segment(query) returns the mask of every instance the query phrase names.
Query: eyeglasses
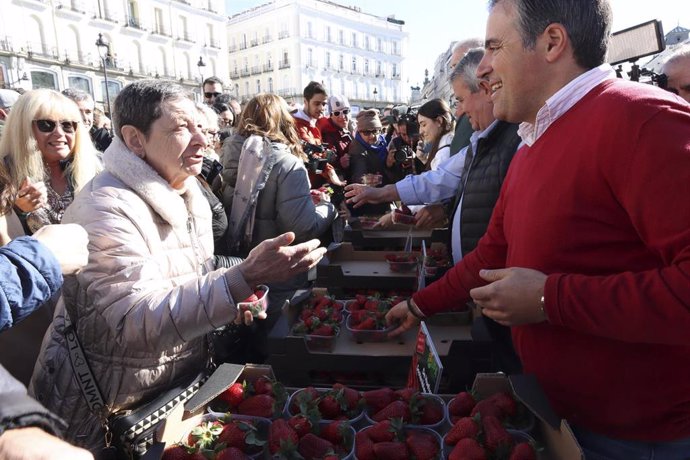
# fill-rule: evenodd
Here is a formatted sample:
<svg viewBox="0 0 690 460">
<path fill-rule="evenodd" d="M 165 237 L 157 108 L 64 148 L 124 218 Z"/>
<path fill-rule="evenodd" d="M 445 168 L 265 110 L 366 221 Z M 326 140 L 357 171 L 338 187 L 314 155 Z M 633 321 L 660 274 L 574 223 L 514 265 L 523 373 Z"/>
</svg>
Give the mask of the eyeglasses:
<svg viewBox="0 0 690 460">
<path fill-rule="evenodd" d="M 360 130 L 360 133 L 363 135 L 368 136 L 372 136 L 377 135 L 381 133 L 381 130 L 379 129 L 376 129 L 372 130 Z"/>
<path fill-rule="evenodd" d="M 209 99 L 213 97 L 217 97 L 221 95 L 223 93 L 217 92 L 204 92 L 204 96 Z"/>
<path fill-rule="evenodd" d="M 341 113 L 346 116 L 349 114 L 350 110 L 348 109 L 344 109 L 341 111 L 336 111 L 332 112 L 332 115 L 336 117 L 340 116 L 341 114 Z"/>
<path fill-rule="evenodd" d="M 232 126 L 234 120 L 230 119 L 227 119 L 219 118 L 219 124 L 225 126 Z"/>
<path fill-rule="evenodd" d="M 64 120 L 59 120 L 57 121 L 45 119 L 38 120 L 33 121 L 36 125 L 39 131 L 43 133 L 52 133 L 56 128 L 59 123 L 61 128 L 64 133 L 74 133 L 77 128 L 78 122 L 74 121 Z"/>
</svg>

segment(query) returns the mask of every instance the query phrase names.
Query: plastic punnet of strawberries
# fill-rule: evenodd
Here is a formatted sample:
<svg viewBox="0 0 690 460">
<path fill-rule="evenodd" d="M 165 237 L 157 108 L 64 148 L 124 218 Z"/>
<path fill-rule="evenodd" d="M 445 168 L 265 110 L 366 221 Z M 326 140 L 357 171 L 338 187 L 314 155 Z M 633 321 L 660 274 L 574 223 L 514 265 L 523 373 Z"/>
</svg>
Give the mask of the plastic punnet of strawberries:
<svg viewBox="0 0 690 460">
<path fill-rule="evenodd" d="M 404 428 L 401 418 L 395 418 L 378 422 L 357 432 L 355 439 L 355 455 L 358 460 L 405 459 L 428 460 L 437 460 L 442 452 L 440 438 L 433 430 L 422 428 Z"/>
<path fill-rule="evenodd" d="M 292 327 L 292 334 L 297 335 L 334 336 L 338 333 L 343 317 L 343 311 L 344 307 L 343 303 L 335 300 L 332 297 L 319 294 L 315 294 L 306 301 L 298 317 L 298 322 Z"/>
<path fill-rule="evenodd" d="M 254 290 L 253 294 L 243 301 L 238 303 L 238 309 L 242 312 L 249 310 L 256 319 L 261 312 L 265 312 L 268 306 L 268 296 L 269 288 L 265 285 L 258 285 Z"/>
<path fill-rule="evenodd" d="M 479 401 L 471 392 L 459 392 L 447 405 L 448 417 L 452 426 L 443 439 L 447 450 L 451 452 L 448 459 L 455 460 L 466 458 L 482 458 L 518 460 L 536 459 L 537 447 L 525 432 L 517 431 L 510 433 L 507 427 L 514 428 L 518 425 L 527 430 L 533 428 L 534 416 L 508 392 L 499 392 Z"/>
<path fill-rule="evenodd" d="M 288 412 L 291 416 L 300 414 L 313 420 L 313 418 L 327 420 L 346 419 L 353 423 L 360 419 L 363 411 L 363 400 L 360 391 L 354 389 L 339 383 L 335 383 L 332 388 L 328 389 L 324 388 L 320 389 L 309 387 L 297 391 L 292 395 L 288 404 Z"/>
<path fill-rule="evenodd" d="M 442 400 L 434 395 L 424 394 L 413 388 L 404 388 L 394 391 L 388 387 L 361 392 L 366 405 L 365 415 L 372 423 L 395 418 L 400 418 L 404 424 L 436 426 L 442 423 L 445 414 Z"/>
<path fill-rule="evenodd" d="M 354 431 L 346 420 L 339 420 L 327 422 L 321 422 L 306 419 L 303 415 L 296 415 L 287 420 L 281 419 L 273 421 L 269 430 L 268 451 L 272 458 L 315 460 L 333 460 L 345 458 L 350 455 L 353 449 L 354 437 Z"/>
<path fill-rule="evenodd" d="M 288 395 L 283 384 L 266 376 L 260 376 L 253 382 L 242 381 L 234 383 L 214 400 L 210 405 L 210 409 L 215 412 L 226 412 L 248 416 L 272 419 L 281 416 L 287 401 Z"/>
</svg>

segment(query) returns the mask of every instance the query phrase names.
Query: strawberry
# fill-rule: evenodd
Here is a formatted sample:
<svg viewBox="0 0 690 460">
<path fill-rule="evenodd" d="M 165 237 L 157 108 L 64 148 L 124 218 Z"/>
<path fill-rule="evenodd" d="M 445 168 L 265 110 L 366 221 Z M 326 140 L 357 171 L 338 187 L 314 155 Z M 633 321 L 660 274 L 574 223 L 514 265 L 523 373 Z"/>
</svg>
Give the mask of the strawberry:
<svg viewBox="0 0 690 460">
<path fill-rule="evenodd" d="M 367 429 L 367 433 L 370 439 L 374 442 L 394 441 L 398 437 L 402 424 L 402 419 L 395 419 L 391 420 L 389 419 L 379 422 L 378 422 Z"/>
<path fill-rule="evenodd" d="M 472 410 L 470 414 L 473 418 L 477 413 L 482 417 L 490 416 L 498 418 L 499 420 L 503 419 L 504 415 L 503 411 L 495 405 L 494 401 L 486 399 L 478 402 Z"/>
<path fill-rule="evenodd" d="M 394 399 L 394 393 L 392 389 L 388 388 L 380 388 L 382 389 L 372 390 L 362 392 L 362 396 L 365 401 L 367 406 L 371 409 L 374 414 L 391 403 Z"/>
<path fill-rule="evenodd" d="M 460 392 L 449 402 L 448 409 L 450 415 L 462 417 L 469 416 L 476 403 L 475 399 L 470 393 L 466 392 Z"/>
<path fill-rule="evenodd" d="M 455 445 L 462 439 L 468 438 L 475 439 L 479 433 L 480 427 L 475 419 L 468 417 L 463 417 L 458 420 L 448 432 L 445 437 L 445 443 L 448 445 Z"/>
<path fill-rule="evenodd" d="M 437 439 L 434 434 L 417 430 L 410 430 L 406 437 L 406 444 L 409 451 L 417 460 L 432 460 L 436 459 L 440 449 Z"/>
<path fill-rule="evenodd" d="M 354 326 L 354 329 L 359 330 L 373 330 L 377 329 L 377 326 L 375 318 L 371 317 L 366 317 L 368 318 L 363 319 L 360 323 Z"/>
<path fill-rule="evenodd" d="M 339 420 L 335 420 L 326 425 L 321 428 L 320 437 L 329 441 L 335 445 L 342 445 L 346 443 L 347 438 L 351 432 L 349 423 L 347 421 Z"/>
<path fill-rule="evenodd" d="M 399 400 L 398 401 L 394 401 L 376 413 L 372 418 L 376 422 L 392 418 L 402 418 L 404 422 L 409 422 L 411 419 L 411 414 L 409 404 L 403 401 Z"/>
<path fill-rule="evenodd" d="M 237 407 L 244 400 L 245 394 L 245 384 L 243 383 L 236 382 L 223 392 L 219 397 L 233 408 Z"/>
<path fill-rule="evenodd" d="M 257 296 L 255 292 L 241 302 L 244 302 L 242 303 L 255 302 L 259 300 L 259 296 Z"/>
<path fill-rule="evenodd" d="M 449 455 L 448 460 L 487 460 L 487 456 L 485 451 L 477 441 L 466 437 L 457 443 Z"/>
<path fill-rule="evenodd" d="M 273 395 L 273 382 L 267 377 L 261 375 L 254 383 L 254 391 L 256 395 L 264 394 Z"/>
<path fill-rule="evenodd" d="M 186 460 L 190 457 L 189 449 L 190 448 L 182 444 L 178 444 L 172 446 L 165 449 L 163 453 L 162 460 Z"/>
<path fill-rule="evenodd" d="M 333 389 L 339 392 L 341 392 L 346 402 L 347 408 L 349 411 L 355 409 L 360 405 L 362 397 L 360 392 L 356 390 L 339 383 L 335 383 L 333 386 Z"/>
<path fill-rule="evenodd" d="M 365 309 L 370 311 L 374 311 L 378 309 L 379 303 L 378 299 L 370 299 L 368 300 L 367 300 L 364 307 Z"/>
<path fill-rule="evenodd" d="M 322 460 L 340 460 L 340 458 L 338 455 L 334 454 L 327 454 L 329 455 L 324 456 Z"/>
<path fill-rule="evenodd" d="M 343 412 L 340 404 L 336 399 L 335 395 L 331 394 L 327 394 L 319 401 L 318 408 L 321 413 L 323 419 L 334 420 L 343 415 Z"/>
<path fill-rule="evenodd" d="M 256 439 L 257 432 L 256 427 L 252 423 L 241 420 L 230 420 L 223 428 L 218 438 L 217 442 L 226 444 L 229 447 L 235 447 L 245 452 L 250 451 L 250 444 L 254 446 L 259 445 L 261 442 Z"/>
<path fill-rule="evenodd" d="M 308 433 L 299 440 L 298 449 L 299 455 L 300 453 L 305 460 L 311 460 L 320 459 L 325 456 L 334 452 L 334 447 L 332 443 L 311 433 Z"/>
<path fill-rule="evenodd" d="M 374 451 L 378 460 L 407 460 L 409 456 L 408 450 L 406 444 L 402 442 L 383 442 L 374 444 Z"/>
<path fill-rule="evenodd" d="M 510 455 L 509 460 L 536 460 L 536 453 L 533 447 L 530 443 L 526 442 L 522 442 L 516 445 L 515 445 Z"/>
<path fill-rule="evenodd" d="M 272 396 L 265 394 L 261 394 L 257 395 L 251 396 L 241 403 L 238 408 L 238 414 L 269 418 L 273 418 L 277 411 L 276 408 L 276 401 Z"/>
<path fill-rule="evenodd" d="M 229 447 L 220 451 L 216 456 L 216 460 L 245 460 L 249 457 L 241 450 L 235 447 Z"/>
<path fill-rule="evenodd" d="M 357 432 L 355 436 L 355 455 L 358 460 L 375 460 L 376 456 L 374 452 L 374 443 L 367 433 L 372 429 L 367 429 L 369 430 Z"/>
<path fill-rule="evenodd" d="M 222 431 L 223 427 L 221 423 L 217 421 L 210 422 L 203 422 L 192 429 L 188 436 L 187 443 L 190 446 L 205 449 L 209 449 Z"/>
<path fill-rule="evenodd" d="M 269 430 L 269 452 L 272 454 L 284 453 L 294 451 L 299 442 L 298 435 L 285 419 L 276 419 L 271 424 Z"/>
<path fill-rule="evenodd" d="M 311 431 L 313 427 L 312 422 L 308 418 L 303 415 L 296 415 L 287 420 L 289 424 L 295 431 L 300 438 Z"/>
<path fill-rule="evenodd" d="M 352 311 L 350 314 L 352 324 L 355 325 L 359 324 L 372 314 L 370 312 L 366 310 L 355 310 L 357 311 Z"/>
<path fill-rule="evenodd" d="M 336 331 L 332 325 L 325 323 L 323 323 L 317 327 L 312 331 L 312 335 L 323 336 L 334 336 Z"/>
<path fill-rule="evenodd" d="M 360 305 L 364 305 L 368 299 L 366 295 L 360 294 L 356 294 L 355 297 L 356 303 Z"/>
<path fill-rule="evenodd" d="M 407 387 L 395 391 L 395 394 L 397 398 L 407 402 L 410 402 L 413 396 L 419 395 L 419 391 L 416 389 L 411 387 Z"/>
<path fill-rule="evenodd" d="M 513 446 L 513 442 L 512 438 L 502 425 L 498 418 L 491 416 L 484 416 L 482 419 L 482 423 L 484 434 L 484 442 L 485 446 L 489 452 L 494 453 L 498 450 L 508 449 Z"/>
<path fill-rule="evenodd" d="M 503 413 L 505 415 L 509 417 L 514 417 L 517 413 L 517 404 L 513 397 L 510 393 L 506 392 L 502 392 L 491 395 L 487 400 L 493 401 L 494 405 L 500 409 Z"/>
<path fill-rule="evenodd" d="M 444 411 L 442 403 L 435 399 L 430 397 L 420 396 L 418 400 L 421 407 L 418 423 L 424 425 L 434 425 L 442 421 L 444 417 Z"/>
</svg>

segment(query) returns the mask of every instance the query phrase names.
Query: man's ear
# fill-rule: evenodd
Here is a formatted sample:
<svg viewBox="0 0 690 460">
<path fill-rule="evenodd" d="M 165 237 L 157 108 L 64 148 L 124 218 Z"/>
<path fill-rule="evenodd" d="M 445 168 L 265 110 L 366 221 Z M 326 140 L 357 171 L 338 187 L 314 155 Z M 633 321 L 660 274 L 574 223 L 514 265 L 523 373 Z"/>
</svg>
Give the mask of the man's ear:
<svg viewBox="0 0 690 460">
<path fill-rule="evenodd" d="M 121 133 L 125 144 L 131 151 L 141 158 L 145 158 L 144 140 L 144 136 L 138 129 L 131 125 L 124 125 L 121 129 Z"/>
<path fill-rule="evenodd" d="M 553 62 L 559 59 L 565 52 L 569 45 L 569 36 L 564 26 L 559 23 L 553 23 L 548 25 L 540 37 L 542 41 L 542 49 L 547 62 Z"/>
</svg>

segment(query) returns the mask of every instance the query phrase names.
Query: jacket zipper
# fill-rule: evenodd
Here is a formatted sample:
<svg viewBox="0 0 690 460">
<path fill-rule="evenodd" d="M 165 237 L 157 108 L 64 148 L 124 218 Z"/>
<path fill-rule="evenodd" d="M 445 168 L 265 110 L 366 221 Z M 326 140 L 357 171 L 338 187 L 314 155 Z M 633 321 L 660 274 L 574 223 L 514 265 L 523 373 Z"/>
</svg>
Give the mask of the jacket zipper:
<svg viewBox="0 0 690 460">
<path fill-rule="evenodd" d="M 193 217 L 189 213 L 187 223 L 187 228 L 190 238 L 192 249 L 198 265 L 197 274 L 203 275 L 203 268 L 204 264 L 200 255 L 201 251 L 197 237 L 196 233 L 193 230 Z"/>
</svg>

